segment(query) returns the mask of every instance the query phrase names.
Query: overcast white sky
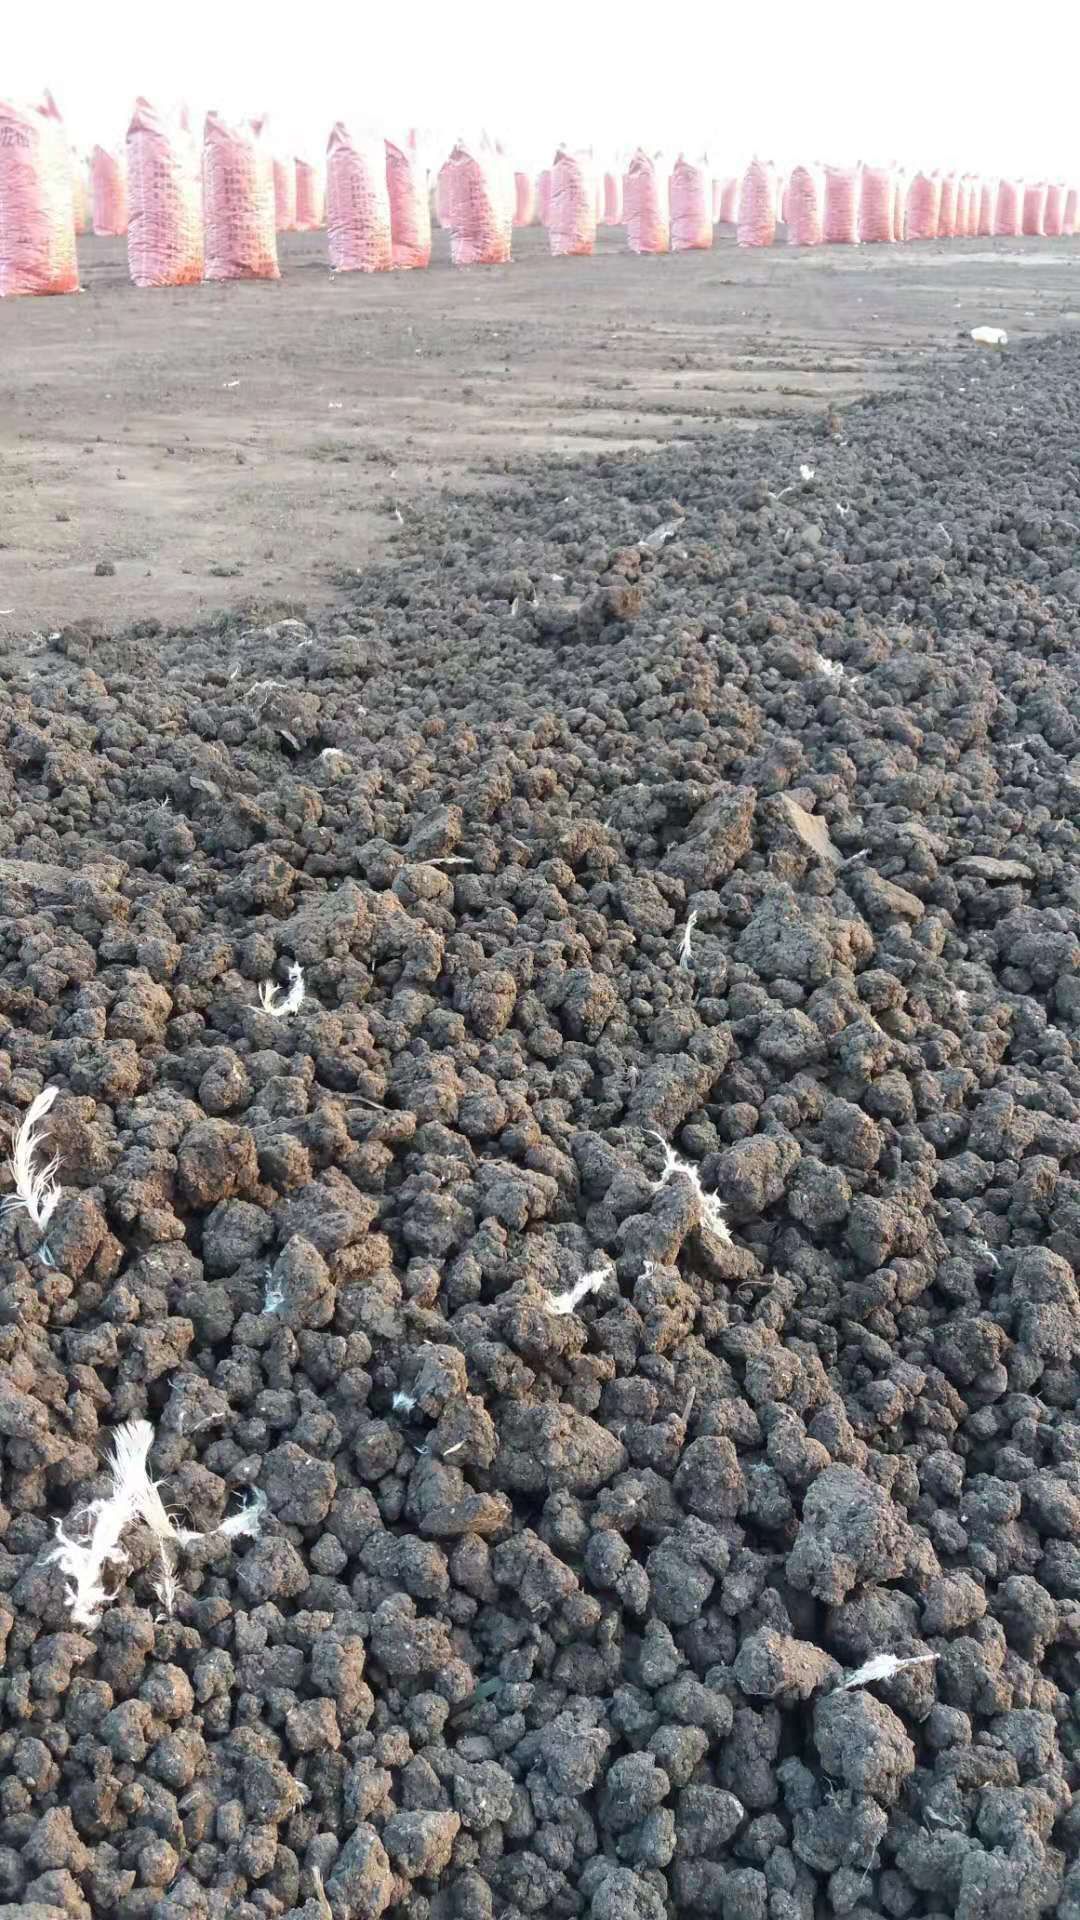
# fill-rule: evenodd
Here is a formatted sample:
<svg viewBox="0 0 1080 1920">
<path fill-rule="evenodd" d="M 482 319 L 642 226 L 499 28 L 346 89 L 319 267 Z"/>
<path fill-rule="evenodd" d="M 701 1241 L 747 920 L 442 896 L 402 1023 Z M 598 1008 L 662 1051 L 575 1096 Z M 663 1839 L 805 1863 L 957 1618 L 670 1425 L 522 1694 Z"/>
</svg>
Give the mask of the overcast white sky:
<svg viewBox="0 0 1080 1920">
<path fill-rule="evenodd" d="M 559 139 L 593 146 L 601 156 L 642 143 L 669 151 L 707 149 L 717 172 L 735 171 L 755 150 L 783 165 L 809 159 L 881 162 L 1075 178 L 1080 176 L 1080 10 L 1073 0 L 1035 0 L 993 9 L 970 0 L 781 0 L 722 9 L 708 0 L 428 0 L 133 0 L 51 0 L 35 6 L 8 1 L 3 10 L 0 86 L 18 98 L 50 85 L 79 144 L 122 139 L 133 98 L 140 91 L 167 107 L 184 98 L 199 116 L 210 106 L 236 118 L 268 110 L 280 149 L 321 153 L 333 119 L 393 133 L 415 123 L 445 140 L 486 127 L 502 137 L 522 165 L 542 165 Z"/>
</svg>

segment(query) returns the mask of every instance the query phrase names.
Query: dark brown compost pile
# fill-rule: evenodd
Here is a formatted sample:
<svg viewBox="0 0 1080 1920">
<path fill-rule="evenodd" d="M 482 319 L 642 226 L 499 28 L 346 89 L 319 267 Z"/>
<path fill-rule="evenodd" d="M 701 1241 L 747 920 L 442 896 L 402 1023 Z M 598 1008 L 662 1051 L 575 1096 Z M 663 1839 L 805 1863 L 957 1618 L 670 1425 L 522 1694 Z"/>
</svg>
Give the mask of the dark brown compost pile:
<svg viewBox="0 0 1080 1920">
<path fill-rule="evenodd" d="M 188 635 L 67 632 L 2 662 L 0 1117 L 15 1125 L 45 1086 L 61 1089 L 42 1133 L 63 1193 L 44 1234 L 18 1209 L 0 1224 L 1 1920 L 378 1920 L 573 1920 L 1080 1916 L 1080 1296 L 1080 566 L 1080 354 L 1055 341 L 1014 355 L 968 355 L 909 392 L 806 426 L 515 474 L 499 493 L 436 505 L 331 618 Z M 110 1431 L 139 1418 L 156 1430 L 150 1468 L 184 1525 L 210 1531 L 256 1489 L 267 1501 L 261 1534 L 194 1541 L 180 1554 L 173 1616 L 155 1593 L 153 1536 L 131 1526 L 97 1627 L 73 1623 L 54 1540 L 106 1486 Z M 303 971 L 301 1008 L 275 1017 L 258 995 Z M 888 1677 L 844 1684 L 881 1655 Z"/>
</svg>

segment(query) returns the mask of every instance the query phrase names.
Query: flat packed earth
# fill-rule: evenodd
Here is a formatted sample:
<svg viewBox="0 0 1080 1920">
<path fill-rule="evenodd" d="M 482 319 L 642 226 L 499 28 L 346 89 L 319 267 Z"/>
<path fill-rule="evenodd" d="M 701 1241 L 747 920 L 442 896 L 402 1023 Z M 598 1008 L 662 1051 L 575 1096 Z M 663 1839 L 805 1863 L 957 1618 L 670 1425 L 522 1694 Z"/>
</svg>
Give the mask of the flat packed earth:
<svg viewBox="0 0 1080 1920">
<path fill-rule="evenodd" d="M 104 623 L 84 577 L 80 613 L 0 654 L 0 1117 L 15 1128 L 44 1089 L 59 1089 L 41 1127 L 61 1195 L 44 1224 L 16 1206 L 0 1222 L 0 1629 L 0 1917 L 4 1920 L 547 1920 L 1079 1919 L 1080 1747 L 1080 833 L 1080 349 L 1065 336 L 982 355 L 955 342 L 900 388 L 762 426 L 714 423 L 645 447 L 504 454 L 497 486 L 416 492 L 372 558 L 308 618 L 222 618 L 180 633 L 167 607 Z M 76 1574 L 113 1499 L 112 1453 L 129 1422 L 148 1422 L 157 1489 L 115 1537 L 91 1606 Z"/>
</svg>

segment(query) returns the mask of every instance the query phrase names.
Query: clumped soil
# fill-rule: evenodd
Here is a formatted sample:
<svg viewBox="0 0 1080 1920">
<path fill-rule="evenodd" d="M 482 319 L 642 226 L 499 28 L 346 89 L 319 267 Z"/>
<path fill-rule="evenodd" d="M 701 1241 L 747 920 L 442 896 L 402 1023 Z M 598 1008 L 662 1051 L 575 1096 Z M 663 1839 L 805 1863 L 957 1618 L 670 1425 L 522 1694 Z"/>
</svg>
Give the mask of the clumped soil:
<svg viewBox="0 0 1080 1920">
<path fill-rule="evenodd" d="M 14 1123 L 45 1084 L 62 1088 L 47 1127 L 65 1193 L 43 1237 L 23 1213 L 0 1226 L 0 1433 L 3 1437 L 0 1911 L 6 1919 L 407 1920 L 654 1920 L 1080 1916 L 1080 1297 L 1080 933 L 1077 800 L 1080 793 L 1080 356 L 1059 340 L 940 368 L 911 390 L 800 424 L 579 464 L 538 459 L 490 501 L 444 499 L 400 531 L 397 552 L 319 623 L 99 635 L 82 626 L 5 659 L 0 944 L 0 1112 Z M 150 1534 L 132 1527 L 114 1601 L 94 1632 L 74 1628 L 52 1529 L 101 1492 L 109 1429 L 145 1416 L 166 1503 L 205 1530 L 258 1488 L 268 1504 L 260 1538 L 212 1537 L 183 1552 L 175 1617 L 161 1617 Z M 273 1018 L 257 990 L 299 963 L 307 989 L 298 1013 Z M 843 1682 L 879 1654 L 914 1663 L 856 1688 Z M 572 1313 L 549 1306 L 585 1274 L 599 1277 Z"/>
</svg>

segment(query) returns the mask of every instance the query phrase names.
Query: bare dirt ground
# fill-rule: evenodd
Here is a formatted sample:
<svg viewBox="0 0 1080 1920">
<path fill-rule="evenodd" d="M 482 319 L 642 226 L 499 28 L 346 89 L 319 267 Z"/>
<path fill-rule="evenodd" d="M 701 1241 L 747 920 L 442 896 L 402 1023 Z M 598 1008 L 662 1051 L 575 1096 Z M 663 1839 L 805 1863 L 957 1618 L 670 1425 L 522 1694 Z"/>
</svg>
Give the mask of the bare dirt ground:
<svg viewBox="0 0 1080 1920">
<path fill-rule="evenodd" d="M 430 488 L 496 485 L 503 466 L 528 451 L 592 452 L 690 438 L 721 418 L 754 424 L 896 385 L 932 351 L 957 344 L 976 323 L 1003 324 L 1014 339 L 1080 325 L 1080 241 L 962 242 L 939 247 L 749 255 L 722 237 L 713 252 L 639 261 L 610 233 L 593 259 L 552 261 L 540 231 L 517 235 L 514 266 L 463 274 L 450 269 L 443 235 L 428 274 L 328 279 L 323 234 L 285 239 L 282 282 L 138 293 L 128 285 L 123 241 L 81 242 L 83 298 L 6 304 L 0 314 L 0 634 L 25 634 L 87 617 L 109 624 L 152 617 L 182 625 L 222 608 L 320 607 L 384 549 L 412 504 Z"/>
</svg>

